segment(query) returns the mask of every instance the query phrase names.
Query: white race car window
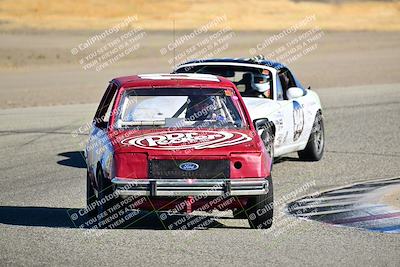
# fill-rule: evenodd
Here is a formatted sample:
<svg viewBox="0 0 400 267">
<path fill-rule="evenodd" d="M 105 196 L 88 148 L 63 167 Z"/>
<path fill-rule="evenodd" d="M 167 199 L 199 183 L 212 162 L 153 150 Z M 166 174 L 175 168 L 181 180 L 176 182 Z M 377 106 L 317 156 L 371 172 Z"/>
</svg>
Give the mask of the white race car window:
<svg viewBox="0 0 400 267">
<path fill-rule="evenodd" d="M 281 84 L 280 79 L 276 79 L 276 88 L 277 96 L 277 100 L 284 100 L 283 93 L 283 89 Z"/>
</svg>

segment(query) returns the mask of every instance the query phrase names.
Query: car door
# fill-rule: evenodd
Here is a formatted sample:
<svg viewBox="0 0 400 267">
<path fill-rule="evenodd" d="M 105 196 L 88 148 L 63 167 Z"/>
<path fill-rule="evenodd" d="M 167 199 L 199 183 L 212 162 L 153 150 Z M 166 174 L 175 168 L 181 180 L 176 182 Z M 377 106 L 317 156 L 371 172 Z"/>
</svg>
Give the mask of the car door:
<svg viewBox="0 0 400 267">
<path fill-rule="evenodd" d="M 304 115 L 305 114 L 304 107 L 304 97 L 300 97 L 295 99 L 288 99 L 287 94 L 287 90 L 292 87 L 298 87 L 302 85 L 297 85 L 295 80 L 293 76 L 289 70 L 285 68 L 280 70 L 277 75 L 277 99 L 281 105 L 282 114 L 284 113 L 285 120 L 284 130 L 285 128 L 286 135 L 282 143 L 282 146 L 289 148 L 294 146 L 300 142 L 304 133 L 305 124 Z"/>
</svg>

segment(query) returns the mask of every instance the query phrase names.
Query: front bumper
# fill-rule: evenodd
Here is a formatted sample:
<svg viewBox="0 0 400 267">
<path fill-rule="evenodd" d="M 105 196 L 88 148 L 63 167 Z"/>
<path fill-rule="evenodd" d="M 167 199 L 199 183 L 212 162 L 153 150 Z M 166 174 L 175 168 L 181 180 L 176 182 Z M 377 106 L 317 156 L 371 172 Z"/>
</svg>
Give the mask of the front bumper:
<svg viewBox="0 0 400 267">
<path fill-rule="evenodd" d="M 269 187 L 269 182 L 267 178 L 254 178 L 232 179 L 126 179 L 117 177 L 112 179 L 112 182 L 115 187 L 116 193 L 123 197 L 124 196 L 167 196 L 171 197 L 176 196 L 192 196 L 203 195 L 204 197 L 211 196 L 231 195 L 232 196 L 241 196 L 260 195 L 268 193 Z"/>
</svg>

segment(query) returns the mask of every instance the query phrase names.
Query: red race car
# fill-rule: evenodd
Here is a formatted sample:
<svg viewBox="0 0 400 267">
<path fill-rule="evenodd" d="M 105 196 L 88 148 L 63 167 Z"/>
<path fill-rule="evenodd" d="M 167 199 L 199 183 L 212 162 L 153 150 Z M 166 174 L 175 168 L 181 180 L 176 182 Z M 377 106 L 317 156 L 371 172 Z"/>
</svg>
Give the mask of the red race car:
<svg viewBox="0 0 400 267">
<path fill-rule="evenodd" d="M 233 83 L 224 78 L 206 74 L 148 74 L 112 79 L 96 112 L 85 153 L 87 164 L 87 213 L 91 222 L 102 228 L 114 228 L 130 218 L 125 212 L 130 210 L 164 211 L 177 213 L 194 211 L 233 210 L 234 218 L 248 218 L 251 228 L 268 228 L 272 225 L 273 209 L 273 190 L 271 176 L 271 160 L 268 149 L 271 145 L 264 142 L 257 133 L 269 125 L 265 118 L 252 122 L 238 90 Z"/>
</svg>

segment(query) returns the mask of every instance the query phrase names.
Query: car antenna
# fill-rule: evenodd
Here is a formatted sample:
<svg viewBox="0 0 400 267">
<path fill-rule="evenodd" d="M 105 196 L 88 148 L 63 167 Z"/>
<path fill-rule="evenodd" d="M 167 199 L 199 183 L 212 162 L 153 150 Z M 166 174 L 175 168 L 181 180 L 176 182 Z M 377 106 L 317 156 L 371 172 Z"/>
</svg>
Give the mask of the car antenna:
<svg viewBox="0 0 400 267">
<path fill-rule="evenodd" d="M 175 38 L 175 18 L 173 18 L 173 44 L 174 42 L 173 49 L 173 69 L 177 68 L 176 67 L 175 58 L 175 49 L 176 45 L 175 40 L 176 36 Z"/>
</svg>

